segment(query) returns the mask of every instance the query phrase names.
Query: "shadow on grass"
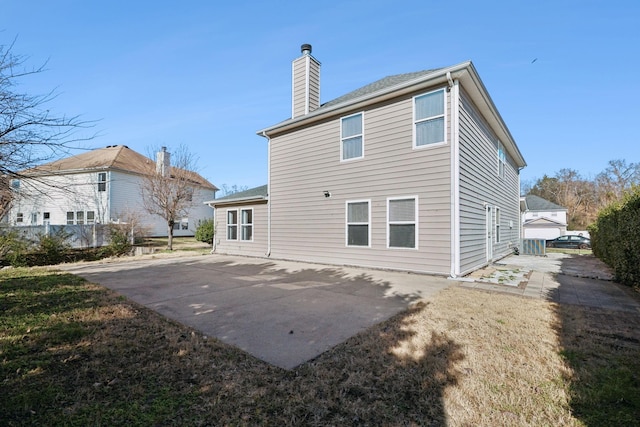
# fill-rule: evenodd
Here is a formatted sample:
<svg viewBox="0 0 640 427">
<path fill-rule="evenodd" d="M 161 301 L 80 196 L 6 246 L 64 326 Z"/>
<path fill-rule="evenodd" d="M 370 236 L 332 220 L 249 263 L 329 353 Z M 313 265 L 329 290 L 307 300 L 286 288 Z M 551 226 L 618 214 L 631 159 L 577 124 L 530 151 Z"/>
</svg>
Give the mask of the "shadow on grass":
<svg viewBox="0 0 640 427">
<path fill-rule="evenodd" d="M 570 385 L 571 407 L 573 415 L 587 426 L 619 425 L 640 426 L 640 312 L 637 308 L 640 298 L 629 290 L 612 282 L 589 278 L 607 275 L 606 268 L 598 272 L 597 266 L 598 260 L 594 258 L 582 259 L 571 257 L 563 260 L 561 265 L 563 273 L 554 276 L 560 287 L 550 294 L 550 299 L 558 303 L 555 307 L 557 320 L 556 329 L 562 349 L 561 354 L 573 373 L 567 380 Z"/>
<path fill-rule="evenodd" d="M 314 359 L 291 370 L 284 370 L 267 364 L 234 347 L 203 335 L 103 289 L 66 275 L 25 275 L 3 276 L 0 285 L 3 308 L 17 305 L 7 302 L 15 292 L 23 292 L 20 302 L 30 308 L 5 311 L 0 315 L 0 338 L 3 342 L 0 369 L 0 420 L 7 425 L 308 425 L 446 425 L 443 397 L 444 390 L 458 382 L 456 366 L 463 358 L 460 346 L 443 333 L 423 336 L 411 316 L 429 307 L 423 304 L 415 306 L 350 338 Z M 387 292 L 390 284 L 376 283 L 364 276 L 348 278 L 323 269 L 323 277 L 332 282 L 341 281 L 354 292 L 367 284 Z M 247 274 L 279 274 L 266 265 L 245 265 Z M 89 294 L 65 292 L 72 282 L 76 288 L 87 287 Z M 290 283 L 304 284 L 307 272 L 301 271 Z M 42 304 L 43 295 L 57 295 L 49 304 Z"/>
</svg>

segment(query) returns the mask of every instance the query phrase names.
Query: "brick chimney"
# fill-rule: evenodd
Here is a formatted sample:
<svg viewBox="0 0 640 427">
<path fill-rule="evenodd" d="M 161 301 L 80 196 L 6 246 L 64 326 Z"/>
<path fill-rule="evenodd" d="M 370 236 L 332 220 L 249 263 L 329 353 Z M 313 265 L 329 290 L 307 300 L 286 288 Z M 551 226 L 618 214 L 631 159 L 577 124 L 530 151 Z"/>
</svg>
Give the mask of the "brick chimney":
<svg viewBox="0 0 640 427">
<path fill-rule="evenodd" d="M 294 60 L 292 64 L 292 119 L 309 113 L 320 107 L 320 62 L 315 59 L 311 54 L 312 48 L 310 44 L 303 44 L 301 47 L 302 56 Z"/>
<path fill-rule="evenodd" d="M 156 156 L 156 173 L 162 176 L 166 176 L 169 172 L 170 164 L 170 153 L 166 151 L 166 147 L 163 146 Z"/>
</svg>

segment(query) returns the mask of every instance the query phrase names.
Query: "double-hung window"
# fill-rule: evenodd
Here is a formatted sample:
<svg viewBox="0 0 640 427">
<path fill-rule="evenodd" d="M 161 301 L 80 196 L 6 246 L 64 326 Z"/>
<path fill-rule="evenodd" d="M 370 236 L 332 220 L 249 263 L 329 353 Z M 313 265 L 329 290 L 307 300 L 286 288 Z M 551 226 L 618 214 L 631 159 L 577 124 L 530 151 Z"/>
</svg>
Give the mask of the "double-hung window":
<svg viewBox="0 0 640 427">
<path fill-rule="evenodd" d="M 500 208 L 496 207 L 495 214 L 495 243 L 500 243 L 500 237 L 501 217 L 501 213 Z"/>
<path fill-rule="evenodd" d="M 106 172 L 102 172 L 98 173 L 98 192 L 105 192 L 106 190 L 106 179 L 107 175 Z"/>
<path fill-rule="evenodd" d="M 238 236 L 238 210 L 227 210 L 227 240 L 237 240 Z"/>
<path fill-rule="evenodd" d="M 246 241 L 253 241 L 253 209 L 241 209 L 241 240 Z"/>
<path fill-rule="evenodd" d="M 341 118 L 341 160 L 348 160 L 360 158 L 364 157 L 363 121 L 363 113 L 359 113 Z"/>
<path fill-rule="evenodd" d="M 498 159 L 498 173 L 499 177 L 504 177 L 505 173 L 506 153 L 505 153 L 503 145 L 500 143 L 498 143 L 498 149 L 497 153 Z"/>
<path fill-rule="evenodd" d="M 388 199 L 388 248 L 417 248 L 417 197 L 408 197 L 406 198 L 398 198 Z"/>
<path fill-rule="evenodd" d="M 93 211 L 87 211 L 86 214 L 86 223 L 89 224 L 95 224 L 95 212 Z"/>
<path fill-rule="evenodd" d="M 16 214 L 16 223 L 23 223 L 24 219 L 24 214 L 19 212 L 19 213 Z"/>
<path fill-rule="evenodd" d="M 370 246 L 370 201 L 354 201 L 346 203 L 346 242 L 347 246 Z"/>
<path fill-rule="evenodd" d="M 445 92 L 443 88 L 429 93 L 414 97 L 414 147 L 424 147 L 445 142 Z"/>
<path fill-rule="evenodd" d="M 75 222 L 75 213 L 72 211 L 67 211 L 66 215 L 67 219 L 67 225 L 73 225 Z"/>
</svg>

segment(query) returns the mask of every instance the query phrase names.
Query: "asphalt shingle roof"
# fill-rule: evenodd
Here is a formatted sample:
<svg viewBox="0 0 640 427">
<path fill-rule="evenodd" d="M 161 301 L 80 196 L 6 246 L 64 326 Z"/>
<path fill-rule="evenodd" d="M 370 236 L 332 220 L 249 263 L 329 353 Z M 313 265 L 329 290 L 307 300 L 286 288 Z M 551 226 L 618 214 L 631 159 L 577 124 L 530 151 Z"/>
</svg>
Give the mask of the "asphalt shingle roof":
<svg viewBox="0 0 640 427">
<path fill-rule="evenodd" d="M 566 210 L 566 208 L 535 195 L 527 195 L 525 197 L 528 210 L 533 211 L 545 211 L 562 210 Z"/>
<path fill-rule="evenodd" d="M 404 83 L 438 71 L 440 68 L 436 69 L 433 69 L 388 76 L 362 87 L 337 98 L 326 103 L 322 104 L 321 108 L 326 108 L 364 96 L 395 86 L 400 85 Z"/>
<path fill-rule="evenodd" d="M 216 199 L 216 202 L 238 200 L 238 199 L 265 198 L 268 196 L 268 185 L 264 185 L 257 187 L 253 188 L 243 191 L 235 193 Z"/>
<path fill-rule="evenodd" d="M 138 153 L 124 145 L 115 145 L 89 151 L 78 155 L 72 156 L 38 166 L 24 173 L 27 174 L 56 174 L 75 171 L 108 170 L 118 170 L 140 174 L 144 175 L 154 173 L 156 165 L 154 161 L 143 155 Z M 189 171 L 189 179 L 198 184 L 206 188 L 217 189 L 214 185 L 197 173 Z"/>
</svg>

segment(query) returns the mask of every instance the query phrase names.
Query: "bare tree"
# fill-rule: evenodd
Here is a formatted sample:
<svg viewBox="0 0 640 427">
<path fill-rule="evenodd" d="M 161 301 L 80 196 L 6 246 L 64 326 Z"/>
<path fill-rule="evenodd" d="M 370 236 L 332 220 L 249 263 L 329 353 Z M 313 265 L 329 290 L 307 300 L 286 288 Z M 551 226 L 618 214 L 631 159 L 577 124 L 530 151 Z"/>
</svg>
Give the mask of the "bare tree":
<svg viewBox="0 0 640 427">
<path fill-rule="evenodd" d="M 65 155 L 77 142 L 89 140 L 96 135 L 80 138 L 75 135 L 78 130 L 91 127 L 93 123 L 79 120 L 79 116 L 65 117 L 54 116 L 45 106 L 56 97 L 55 90 L 43 95 L 32 95 L 19 92 L 18 86 L 21 79 L 44 71 L 44 65 L 37 68 L 27 69 L 25 63 L 28 58 L 12 53 L 15 41 L 9 45 L 0 45 L 0 178 L 0 217 L 4 214 L 10 203 L 12 196 L 10 183 L 12 179 L 23 177 L 22 172 L 44 162 Z"/>
<path fill-rule="evenodd" d="M 157 154 L 156 169 L 145 176 L 141 184 L 141 191 L 144 207 L 150 214 L 159 216 L 165 220 L 167 225 L 168 249 L 172 250 L 174 223 L 181 218 L 187 216 L 189 211 L 194 205 L 194 191 L 197 184 L 197 175 L 194 171 L 195 165 L 195 158 L 185 146 L 180 146 L 170 154 L 164 146 Z"/>
<path fill-rule="evenodd" d="M 610 160 L 606 169 L 596 176 L 596 181 L 598 196 L 600 207 L 604 207 L 613 202 L 621 199 L 626 191 L 630 189 L 635 185 L 640 184 L 640 163 L 628 163 L 623 159 L 619 160 Z"/>
</svg>

